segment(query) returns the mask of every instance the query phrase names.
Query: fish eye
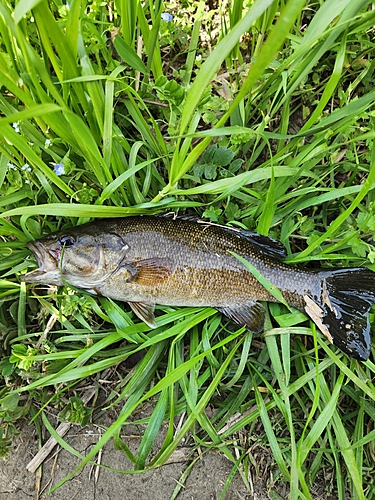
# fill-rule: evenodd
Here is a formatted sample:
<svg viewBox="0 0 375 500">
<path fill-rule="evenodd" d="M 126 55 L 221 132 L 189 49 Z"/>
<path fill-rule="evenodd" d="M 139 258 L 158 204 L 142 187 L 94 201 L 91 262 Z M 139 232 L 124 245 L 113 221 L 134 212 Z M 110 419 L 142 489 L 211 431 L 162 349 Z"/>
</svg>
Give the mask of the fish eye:
<svg viewBox="0 0 375 500">
<path fill-rule="evenodd" d="M 71 236 L 62 236 L 59 240 L 60 244 L 66 248 L 69 247 L 73 246 L 75 242 L 74 238 Z"/>
</svg>

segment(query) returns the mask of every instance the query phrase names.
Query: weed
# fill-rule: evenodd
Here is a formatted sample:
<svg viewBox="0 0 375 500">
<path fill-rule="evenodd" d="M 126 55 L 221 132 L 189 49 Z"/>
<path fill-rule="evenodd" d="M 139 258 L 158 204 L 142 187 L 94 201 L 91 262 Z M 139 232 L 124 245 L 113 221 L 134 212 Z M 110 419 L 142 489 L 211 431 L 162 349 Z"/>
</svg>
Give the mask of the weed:
<svg viewBox="0 0 375 500">
<path fill-rule="evenodd" d="M 27 241 L 61 228 L 74 226 L 94 218 L 177 210 L 198 212 L 214 221 L 236 224 L 280 239 L 287 248 L 289 262 L 323 267 L 374 265 L 374 108 L 373 14 L 371 1 L 293 1 L 257 0 L 243 8 L 243 1 L 219 2 L 217 10 L 210 12 L 205 2 L 182 1 L 170 6 L 160 1 L 53 2 L 0 3 L 0 67 L 2 91 L 0 97 L 0 268 L 1 402 L 0 455 L 7 455 L 17 419 L 26 414 L 41 419 L 49 429 L 45 405 L 55 406 L 63 420 L 86 422 L 91 414 L 79 398 L 69 394 L 67 410 L 62 411 L 59 402 L 76 384 L 143 351 L 144 355 L 110 395 L 105 405 L 122 404 L 120 416 L 107 430 L 71 476 L 94 456 L 112 437 L 140 471 L 163 465 L 190 432 L 196 446 L 220 449 L 247 485 L 255 427 L 262 429 L 261 444 L 273 452 L 277 481 L 289 483 L 291 499 L 310 499 L 313 484 L 327 469 L 336 482 L 325 485 L 339 498 L 373 498 L 372 423 L 374 419 L 374 362 L 357 363 L 327 344 L 302 313 L 292 313 L 281 304 L 270 304 L 264 334 L 259 339 L 228 322 L 212 309 L 159 307 L 156 330 L 138 321 L 125 305 L 79 292 L 21 285 L 18 277 L 35 265 L 26 247 Z M 156 403 L 151 415 L 139 422 L 147 427 L 134 457 L 119 436 L 140 405 L 149 400 Z M 164 443 L 155 457 L 149 454 L 162 423 L 169 425 Z M 238 432 L 249 436 L 242 446 L 237 445 Z M 216 408 L 212 419 L 204 412 L 209 404 Z M 184 414 L 180 427 L 175 431 L 174 420 Z M 270 482 L 271 495 L 278 488 Z"/>
</svg>

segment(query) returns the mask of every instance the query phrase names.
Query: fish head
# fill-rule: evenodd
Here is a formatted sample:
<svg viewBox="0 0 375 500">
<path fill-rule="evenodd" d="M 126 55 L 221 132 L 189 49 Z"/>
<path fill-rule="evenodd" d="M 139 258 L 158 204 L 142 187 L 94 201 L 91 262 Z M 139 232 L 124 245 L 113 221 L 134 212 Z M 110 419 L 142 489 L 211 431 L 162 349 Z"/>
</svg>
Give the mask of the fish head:
<svg viewBox="0 0 375 500">
<path fill-rule="evenodd" d="M 33 253 L 38 264 L 38 268 L 26 274 L 22 279 L 26 282 L 60 286 L 67 284 L 81 288 L 90 289 L 103 283 L 120 265 L 125 256 L 128 247 L 121 237 L 115 233 L 95 231 L 95 228 L 89 225 L 83 225 L 82 229 L 78 227 L 54 233 L 35 241 L 30 242 L 26 245 Z"/>
</svg>

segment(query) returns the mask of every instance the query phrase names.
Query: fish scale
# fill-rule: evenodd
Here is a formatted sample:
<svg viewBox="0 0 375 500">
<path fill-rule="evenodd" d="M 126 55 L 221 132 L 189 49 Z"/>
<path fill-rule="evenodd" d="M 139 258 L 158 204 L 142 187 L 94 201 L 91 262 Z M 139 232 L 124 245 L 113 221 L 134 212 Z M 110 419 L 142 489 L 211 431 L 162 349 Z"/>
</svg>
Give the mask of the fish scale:
<svg viewBox="0 0 375 500">
<path fill-rule="evenodd" d="M 100 220 L 54 233 L 29 244 L 39 264 L 39 268 L 26 274 L 23 279 L 27 282 L 57 285 L 70 284 L 96 294 L 128 302 L 135 313 L 152 328 L 156 326 L 154 311 L 155 304 L 174 306 L 212 306 L 234 321 L 255 332 L 260 332 L 264 327 L 265 309 L 258 301 L 278 301 L 275 297 L 231 251 L 249 262 L 262 277 L 261 281 L 277 287 L 288 304 L 306 313 L 328 339 L 348 354 L 359 359 L 368 359 L 371 349 L 369 310 L 375 300 L 375 287 L 374 272 L 365 268 L 322 270 L 311 270 L 288 265 L 284 262 L 285 248 L 276 240 L 241 229 L 222 226 L 188 216 L 142 216 Z"/>
<path fill-rule="evenodd" d="M 143 223 L 144 217 L 133 226 L 129 219 L 125 229 L 120 223 L 117 231 L 126 231 L 126 240 L 130 247 L 127 259 L 135 261 L 153 258 L 170 258 L 174 265 L 174 270 L 168 279 L 151 287 L 144 287 L 145 300 L 154 287 L 157 291 L 159 304 L 179 306 L 184 305 L 204 305 L 228 307 L 234 304 L 246 304 L 254 300 L 275 301 L 275 299 L 237 259 L 228 253 L 230 249 L 251 262 L 270 281 L 283 290 L 291 305 L 298 307 L 301 303 L 301 293 L 308 288 L 317 287 L 320 281 L 314 273 L 298 271 L 287 265 L 268 258 L 265 250 L 261 253 L 258 246 L 241 237 L 242 232 L 230 231 L 223 232 L 220 227 L 203 222 L 180 220 L 166 221 L 162 218 L 151 218 Z M 117 299 L 125 296 L 129 285 L 124 278 L 125 271 L 114 276 L 118 293 Z M 108 282 L 103 295 L 109 295 L 113 282 Z M 139 232 L 138 222 L 142 222 L 142 233 Z M 157 246 L 148 244 L 151 241 L 158 241 Z M 133 294 L 139 284 L 134 282 Z M 280 267 L 284 272 L 280 274 Z"/>
</svg>

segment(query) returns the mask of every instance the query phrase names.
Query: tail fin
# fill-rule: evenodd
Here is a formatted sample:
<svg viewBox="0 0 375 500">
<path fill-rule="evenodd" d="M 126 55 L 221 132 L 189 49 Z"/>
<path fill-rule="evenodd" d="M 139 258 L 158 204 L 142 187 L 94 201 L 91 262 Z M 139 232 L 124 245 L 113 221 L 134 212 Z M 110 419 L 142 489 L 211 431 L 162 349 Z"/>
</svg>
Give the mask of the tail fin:
<svg viewBox="0 0 375 500">
<path fill-rule="evenodd" d="M 365 268 L 355 268 L 329 271 L 321 271 L 319 274 L 321 278 L 321 297 L 305 295 L 305 311 L 317 325 L 322 332 L 333 344 L 337 346 L 348 355 L 361 360 L 367 360 L 370 354 L 371 342 L 369 316 L 369 310 L 375 302 L 375 273 Z"/>
</svg>

